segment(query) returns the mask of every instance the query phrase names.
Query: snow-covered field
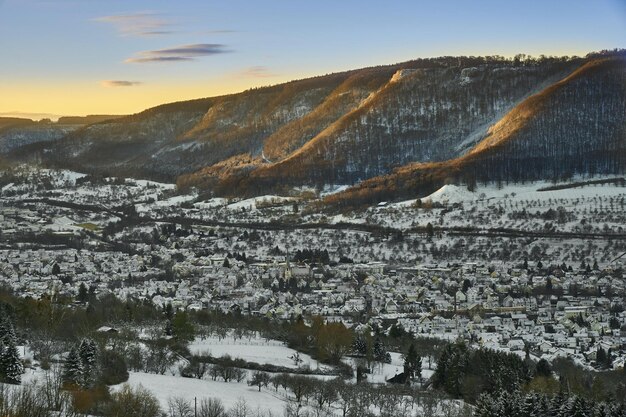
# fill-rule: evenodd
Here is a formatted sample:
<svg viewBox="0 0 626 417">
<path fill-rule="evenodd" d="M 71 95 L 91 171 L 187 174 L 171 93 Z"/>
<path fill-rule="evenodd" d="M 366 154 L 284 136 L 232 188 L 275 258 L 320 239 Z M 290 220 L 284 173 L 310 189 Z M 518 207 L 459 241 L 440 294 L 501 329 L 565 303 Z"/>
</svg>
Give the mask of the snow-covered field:
<svg viewBox="0 0 626 417">
<path fill-rule="evenodd" d="M 365 214 L 368 221 L 387 226 L 406 228 L 429 223 L 450 227 L 459 226 L 463 227 L 478 226 L 517 228 L 524 230 L 533 230 L 542 229 L 545 225 L 544 219 L 528 218 L 513 218 L 514 213 L 527 213 L 529 217 L 535 217 L 551 208 L 555 210 L 561 207 L 571 214 L 571 219 L 564 223 L 559 224 L 559 229 L 576 231 L 577 225 L 581 230 L 580 221 L 592 213 L 607 216 L 607 225 L 617 228 L 622 225 L 623 201 L 626 197 L 626 187 L 615 184 L 593 185 L 558 190 L 540 191 L 540 189 L 553 186 L 550 182 L 542 181 L 524 184 L 512 184 L 499 187 L 495 184 L 479 186 L 472 192 L 464 186 L 446 185 L 428 196 L 420 199 L 423 208 L 417 208 L 417 198 L 387 205 L 368 208 Z M 430 203 L 441 204 L 444 208 L 430 209 Z M 363 218 L 355 214 L 354 219 Z M 461 205 L 455 208 L 451 206 L 456 204 Z M 603 222 L 603 218 L 595 224 Z"/>
<path fill-rule="evenodd" d="M 284 197 L 276 195 L 263 195 L 265 196 L 256 197 L 244 200 L 228 205 L 227 207 L 232 210 L 256 210 L 259 206 L 268 205 L 279 205 L 286 204 L 290 202 L 296 201 L 298 199 L 291 197 Z"/>
<path fill-rule="evenodd" d="M 249 408 L 253 410 L 270 411 L 275 415 L 281 415 L 284 409 L 285 402 L 279 395 L 275 395 L 271 390 L 264 389 L 260 393 L 256 387 L 250 387 L 243 383 L 203 380 L 166 375 L 160 375 L 132 372 L 127 383 L 134 387 L 141 385 L 155 395 L 159 400 L 163 409 L 167 411 L 169 398 L 180 397 L 192 403 L 196 398 L 199 404 L 203 398 L 219 398 L 227 409 L 232 408 L 241 398 L 245 400 Z M 120 389 L 124 384 L 112 388 L 113 390 Z"/>
<path fill-rule="evenodd" d="M 395 352 L 390 352 L 391 358 L 391 364 L 380 363 L 374 364 L 371 369 L 371 373 L 367 375 L 367 381 L 371 383 L 377 383 L 384 384 L 389 379 L 403 372 L 404 368 L 403 366 L 404 362 L 403 355 Z M 422 360 L 422 378 L 427 379 L 431 377 L 434 372 L 435 365 L 434 361 L 431 365 L 433 369 L 428 369 L 428 360 L 424 358 Z M 352 365 L 355 369 L 356 361 L 352 358 L 346 358 L 342 361 Z"/>
<path fill-rule="evenodd" d="M 295 369 L 299 367 L 309 366 L 312 369 L 320 368 L 320 364 L 316 360 L 305 354 L 299 354 L 300 361 L 297 365 L 293 359 L 298 352 L 285 346 L 282 342 L 274 340 L 266 340 L 259 337 L 245 338 L 247 337 L 235 339 L 232 335 L 221 339 L 215 336 L 203 339 L 197 338 L 190 344 L 189 349 L 192 354 L 210 354 L 214 357 L 220 357 L 226 355 L 236 358 L 260 364 L 270 364 Z"/>
</svg>

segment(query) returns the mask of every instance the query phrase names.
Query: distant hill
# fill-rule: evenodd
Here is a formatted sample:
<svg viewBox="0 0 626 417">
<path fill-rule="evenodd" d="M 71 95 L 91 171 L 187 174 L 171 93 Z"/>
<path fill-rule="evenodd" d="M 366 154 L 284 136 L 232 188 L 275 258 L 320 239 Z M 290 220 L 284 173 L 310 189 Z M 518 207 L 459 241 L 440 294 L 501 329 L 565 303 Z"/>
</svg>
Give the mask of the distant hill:
<svg viewBox="0 0 626 417">
<path fill-rule="evenodd" d="M 36 123 L 29 119 L 22 118 L 6 117 L 0 117 L 0 132 L 7 129 L 32 125 Z"/>
<path fill-rule="evenodd" d="M 500 57 L 446 57 L 416 60 L 393 65 L 359 69 L 250 90 L 237 94 L 162 105 L 131 116 L 99 120 L 72 131 L 60 139 L 27 144 L 8 150 L 11 158 L 90 172 L 175 181 L 183 188 L 195 186 L 222 195 L 245 196 L 267 193 L 285 193 L 297 186 L 354 185 L 351 189 L 330 198 L 329 202 L 344 204 L 370 202 L 426 194 L 448 182 L 473 184 L 478 181 L 518 181 L 536 178 L 550 178 L 589 173 L 624 173 L 626 110 L 626 61 L 622 51 L 589 54 L 586 58 L 554 57 L 504 59 Z"/>
<path fill-rule="evenodd" d="M 98 115 L 93 115 L 82 117 L 60 117 L 57 122 L 53 122 L 49 119 L 43 119 L 36 121 L 26 118 L 0 117 L 0 155 L 5 155 L 12 152 L 21 152 L 33 145 L 55 142 L 63 138 L 72 132 L 86 125 L 115 119 L 122 116 Z M 10 160 L 16 160 L 13 156 Z"/>
<path fill-rule="evenodd" d="M 110 120 L 118 119 L 124 116 L 120 115 L 89 115 L 85 116 L 66 116 L 60 117 L 57 121 L 58 124 L 80 124 L 85 125 L 98 123 Z"/>
</svg>

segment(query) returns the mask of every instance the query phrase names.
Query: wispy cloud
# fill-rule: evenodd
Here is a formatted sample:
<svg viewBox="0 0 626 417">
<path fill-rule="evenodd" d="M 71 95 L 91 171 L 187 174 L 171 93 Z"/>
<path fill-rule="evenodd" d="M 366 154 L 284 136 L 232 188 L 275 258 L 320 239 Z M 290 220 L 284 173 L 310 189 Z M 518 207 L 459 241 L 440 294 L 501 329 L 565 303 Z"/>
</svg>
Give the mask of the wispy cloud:
<svg viewBox="0 0 626 417">
<path fill-rule="evenodd" d="M 143 84 L 142 83 L 138 81 L 116 80 L 104 80 L 100 82 L 101 86 L 109 88 L 122 87 L 130 87 L 135 86 Z"/>
<path fill-rule="evenodd" d="M 170 34 L 176 32 L 171 29 L 173 25 L 171 21 L 156 13 L 150 12 L 139 12 L 135 13 L 105 16 L 92 19 L 95 21 L 110 24 L 114 26 L 120 35 L 125 36 L 154 36 Z"/>
<path fill-rule="evenodd" d="M 225 45 L 219 44 L 190 44 L 171 48 L 149 51 L 143 51 L 138 53 L 134 56 L 124 61 L 127 63 L 140 63 L 163 62 L 189 61 L 199 57 L 221 54 L 231 52 Z"/>
<path fill-rule="evenodd" d="M 254 66 L 245 69 L 239 73 L 240 76 L 246 78 L 269 78 L 278 76 L 278 74 L 272 73 L 267 67 L 263 66 Z"/>
</svg>

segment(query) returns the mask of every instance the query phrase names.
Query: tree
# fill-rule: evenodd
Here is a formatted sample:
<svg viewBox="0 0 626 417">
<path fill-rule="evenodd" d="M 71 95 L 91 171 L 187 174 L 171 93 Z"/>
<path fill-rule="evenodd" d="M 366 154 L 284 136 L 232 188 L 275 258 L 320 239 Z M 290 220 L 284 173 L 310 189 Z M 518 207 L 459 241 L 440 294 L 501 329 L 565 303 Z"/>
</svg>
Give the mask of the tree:
<svg viewBox="0 0 626 417">
<path fill-rule="evenodd" d="M 598 347 L 596 353 L 596 362 L 603 367 L 606 361 L 606 353 L 605 351 L 602 347 Z"/>
<path fill-rule="evenodd" d="M 375 360 L 379 362 L 386 363 L 391 363 L 391 357 L 389 353 L 387 352 L 385 347 L 382 341 L 378 338 L 376 338 L 373 349 L 374 359 Z"/>
<path fill-rule="evenodd" d="M 78 387 L 82 383 L 83 379 L 83 370 L 82 361 L 77 348 L 74 345 L 70 350 L 64 364 L 62 377 L 64 385 Z"/>
<path fill-rule="evenodd" d="M 164 375 L 168 368 L 174 364 L 176 359 L 169 346 L 166 340 L 159 339 L 152 341 L 148 344 L 149 350 L 145 360 L 145 367 L 148 372 L 156 373 Z"/>
<path fill-rule="evenodd" d="M 147 390 L 141 386 L 133 388 L 125 384 L 120 391 L 113 394 L 107 410 L 106 415 L 112 417 L 161 417 L 161 412 L 158 400 Z"/>
<path fill-rule="evenodd" d="M 257 371 L 253 373 L 252 378 L 248 381 L 248 385 L 253 386 L 257 386 L 260 393 L 262 387 L 267 387 L 270 381 L 270 375 L 265 372 Z"/>
<path fill-rule="evenodd" d="M 421 358 L 418 354 L 414 344 L 412 343 L 409 347 L 408 351 L 404 359 L 404 371 L 407 376 L 412 379 L 417 378 L 421 378 Z"/>
<path fill-rule="evenodd" d="M 24 371 L 24 367 L 21 361 L 16 345 L 10 339 L 8 344 L 6 344 L 0 356 L 0 378 L 5 382 L 11 384 L 21 384 L 21 376 Z"/>
<path fill-rule="evenodd" d="M 11 321 L 7 318 L 3 318 L 0 322 L 0 347 L 2 343 L 7 344 L 12 343 L 17 345 L 17 338 L 14 327 Z"/>
<path fill-rule="evenodd" d="M 194 412 L 193 408 L 189 402 L 185 398 L 179 397 L 170 397 L 168 400 L 168 408 L 169 410 L 168 417 L 194 417 Z"/>
<path fill-rule="evenodd" d="M 124 356 L 123 356 L 117 352 L 109 350 L 104 350 L 100 356 L 100 378 L 101 382 L 107 385 L 116 385 L 127 381 L 129 377 L 127 366 Z"/>
<path fill-rule="evenodd" d="M 313 396 L 316 412 L 317 410 L 317 415 L 321 415 L 325 409 L 330 407 L 333 402 L 337 398 L 337 394 L 333 383 L 328 381 L 320 381 L 316 385 L 313 392 Z"/>
<path fill-rule="evenodd" d="M 187 313 L 183 311 L 177 311 L 171 323 L 172 329 L 172 335 L 178 342 L 183 343 L 188 343 L 194 340 L 195 334 L 195 330 L 194 326 L 189 317 Z"/>
<path fill-rule="evenodd" d="M 88 290 L 86 286 L 83 282 L 81 282 L 78 293 L 77 300 L 82 303 L 86 303 L 87 302 L 89 297 Z"/>
<path fill-rule="evenodd" d="M 209 363 L 196 356 L 192 356 L 188 365 L 184 367 L 180 374 L 184 377 L 202 379 L 209 369 L 210 368 Z"/>
<path fill-rule="evenodd" d="M 426 233 L 429 238 L 432 238 L 434 235 L 434 230 L 433 225 L 429 222 L 426 226 Z"/>
<path fill-rule="evenodd" d="M 299 375 L 295 375 L 293 376 L 286 376 L 287 385 L 294 395 L 297 403 L 301 404 L 304 398 L 309 396 L 313 392 L 315 385 L 314 380 L 310 378 Z"/>
<path fill-rule="evenodd" d="M 98 370 L 97 363 L 98 356 L 97 351 L 97 347 L 94 341 L 86 338 L 82 340 L 79 346 L 78 351 L 82 366 L 82 380 L 80 384 L 83 388 L 92 388 L 98 378 Z"/>
<path fill-rule="evenodd" d="M 362 355 L 366 355 L 367 351 L 367 343 L 365 339 L 362 335 L 357 335 L 354 340 L 352 344 L 352 349 L 355 354 Z"/>
<path fill-rule="evenodd" d="M 217 398 L 206 398 L 201 400 L 198 410 L 198 417 L 226 417 L 227 415 L 225 408 L 221 400 Z"/>
<path fill-rule="evenodd" d="M 352 334 L 350 330 L 346 328 L 344 324 L 340 322 L 336 323 L 322 324 L 316 334 L 316 342 L 319 356 L 323 360 L 328 360 L 334 363 L 339 363 L 342 357 L 349 352 L 352 344 Z"/>
<path fill-rule="evenodd" d="M 540 359 L 536 366 L 535 375 L 537 376 L 546 377 L 550 377 L 552 374 L 552 370 L 550 365 L 548 361 L 544 359 Z"/>
</svg>

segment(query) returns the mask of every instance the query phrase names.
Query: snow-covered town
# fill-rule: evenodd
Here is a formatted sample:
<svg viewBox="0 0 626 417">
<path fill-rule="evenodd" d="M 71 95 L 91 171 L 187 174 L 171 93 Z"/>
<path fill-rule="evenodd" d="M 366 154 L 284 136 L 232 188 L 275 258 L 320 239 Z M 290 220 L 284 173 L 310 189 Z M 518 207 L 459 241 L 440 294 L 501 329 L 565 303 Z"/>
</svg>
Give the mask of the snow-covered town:
<svg viewBox="0 0 626 417">
<path fill-rule="evenodd" d="M 364 320 L 399 323 L 407 332 L 450 340 L 464 338 L 480 345 L 512 351 L 530 350 L 537 357 L 571 356 L 592 367 L 598 347 L 613 352 L 611 368 L 624 367 L 625 327 L 623 266 L 625 213 L 622 209 L 626 192 L 623 183 L 568 190 L 571 197 L 566 201 L 555 192 L 542 196 L 496 197 L 516 192 L 486 188 L 489 198 L 478 199 L 482 191 L 442 192 L 423 202 L 437 207 L 407 210 L 401 215 L 392 206 L 343 215 L 340 229 L 335 217 L 325 225 L 316 213 L 305 214 L 311 203 L 301 198 L 274 201 L 258 199 L 251 203 L 204 200 L 196 195 L 173 196 L 175 188 L 164 184 L 108 179 L 99 187 L 74 172 L 48 172 L 49 188 L 33 189 L 29 171 L 22 184 L 12 183 L 2 188 L 2 239 L 6 242 L 0 253 L 1 280 L 19 294 L 39 298 L 53 294 L 86 299 L 87 293 L 112 294 L 123 300 L 129 297 L 189 310 L 239 311 L 247 315 L 288 319 L 303 315 L 317 315 L 355 325 Z M 454 230 L 439 229 L 416 231 L 415 225 L 464 226 L 456 217 L 472 222 L 492 210 L 501 210 L 500 218 L 515 218 L 502 226 L 512 229 L 541 230 L 572 231 L 572 238 L 512 237 L 495 247 L 489 246 L 490 237 L 454 235 Z M 109 222 L 123 223 L 115 212 L 123 213 L 131 202 L 141 222 L 113 230 Z M 581 225 L 597 224 L 600 217 L 607 239 L 576 237 Z M 299 204 L 302 224 L 315 223 L 316 228 L 270 226 L 285 218 L 292 219 Z M 361 216 L 372 218 L 383 227 L 371 231 L 358 229 Z M 538 210 L 521 220 L 516 217 L 520 200 Z M 408 226 L 391 230 L 382 229 L 393 215 L 405 217 L 394 223 Z M 468 252 L 488 250 L 493 256 L 468 259 Z M 553 222 L 543 220 L 549 211 L 555 212 Z M 603 248 L 595 256 L 591 248 Z M 595 232 L 591 225 L 584 231 Z"/>
<path fill-rule="evenodd" d="M 335 190 L 304 190 L 291 197 L 270 196 L 234 201 L 178 192 L 175 185 L 135 180 L 96 177 L 65 171 L 21 169 L 1 189 L 0 281 L 6 290 L 22 298 L 62 303 L 78 310 L 107 299 L 143 304 L 162 311 L 220 314 L 274 322 L 291 322 L 319 317 L 325 323 L 340 323 L 357 335 L 370 328 L 386 339 L 406 335 L 434 345 L 463 342 L 476 349 L 512 354 L 529 361 L 552 364 L 564 359 L 589 372 L 623 371 L 626 358 L 626 323 L 624 274 L 626 213 L 623 209 L 626 190 L 622 179 L 595 179 L 569 187 L 557 184 L 536 183 L 507 187 L 487 184 L 473 191 L 457 186 L 446 186 L 427 198 L 332 214 L 316 209 L 317 201 Z M 310 368 L 318 378 L 332 378 L 340 370 L 297 350 L 293 344 L 256 333 L 236 336 L 236 326 L 216 333 L 208 328 L 197 334 L 188 349 L 193 358 L 210 352 L 214 361 L 225 356 L 253 363 L 271 363 L 283 370 Z M 188 392 L 219 392 L 228 379 L 178 382 L 189 359 L 174 360 L 153 375 L 147 365 L 136 365 L 127 383 L 156 391 L 165 410 L 175 398 L 191 401 Z M 370 369 L 364 378 L 374 385 L 390 385 L 405 373 L 404 351 L 390 351 L 389 359 Z M 227 406 L 237 408 L 239 396 L 278 414 L 290 403 L 288 395 L 273 397 L 242 385 L 238 395 L 222 395 Z M 439 358 L 437 348 L 421 348 L 420 385 L 430 386 Z M 120 322 L 106 322 L 97 332 L 137 331 Z M 359 369 L 358 357 L 346 351 L 341 363 Z M 36 380 L 42 371 L 35 366 L 23 377 Z M 34 359 L 28 339 L 24 340 L 23 354 Z M 451 402 L 447 405 L 463 416 L 464 405 Z M 238 380 L 255 379 L 250 368 Z"/>
<path fill-rule="evenodd" d="M 152 1 L 0 0 L 0 39 L 4 39 L 0 89 L 0 417 L 626 417 L 626 61 L 624 0 L 511 2 L 447 0 L 398 1 Z"/>
</svg>

